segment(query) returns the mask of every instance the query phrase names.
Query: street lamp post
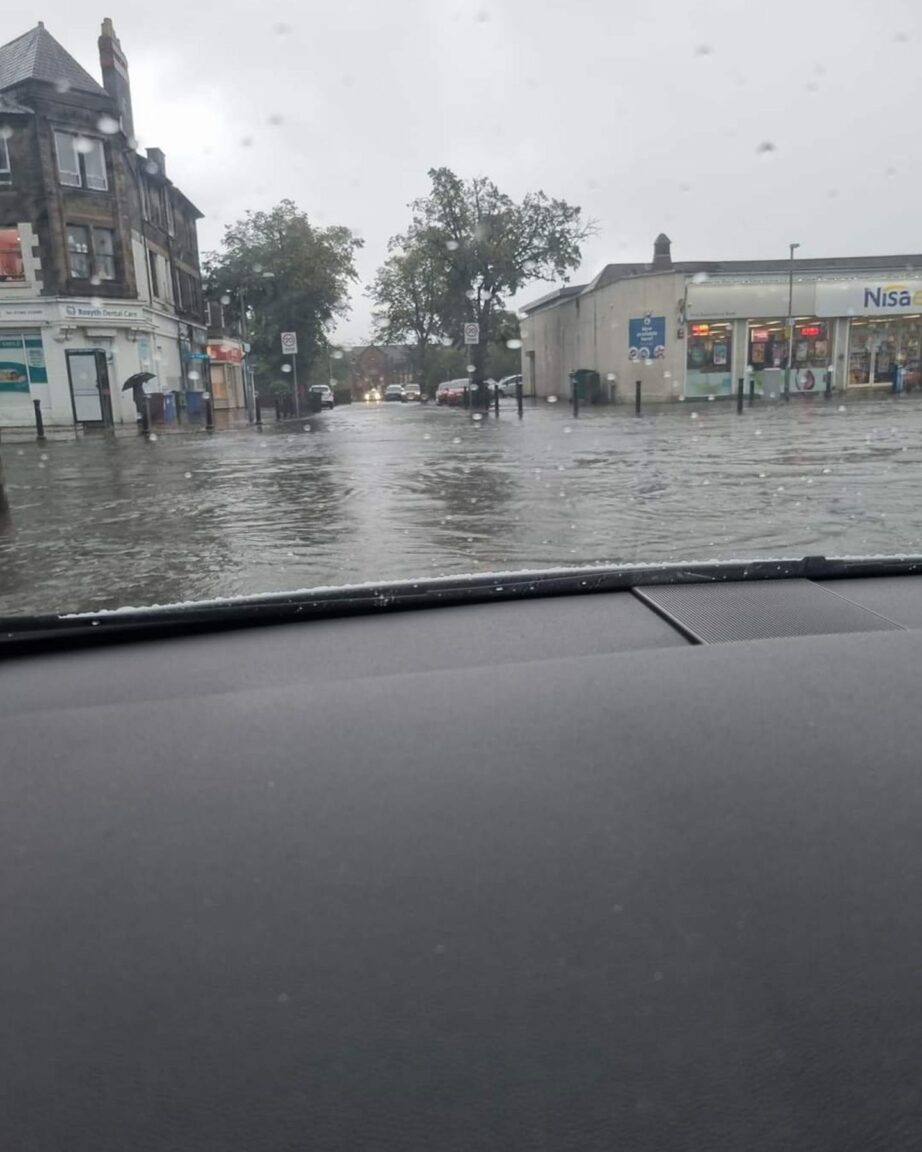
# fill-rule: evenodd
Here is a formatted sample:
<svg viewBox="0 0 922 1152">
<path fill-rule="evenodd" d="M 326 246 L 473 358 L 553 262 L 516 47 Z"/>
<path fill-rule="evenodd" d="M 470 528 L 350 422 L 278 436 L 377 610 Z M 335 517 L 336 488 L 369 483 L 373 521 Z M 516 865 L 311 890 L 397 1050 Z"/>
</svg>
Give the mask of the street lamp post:
<svg viewBox="0 0 922 1152">
<path fill-rule="evenodd" d="M 784 395 L 785 401 L 789 401 L 790 393 L 790 375 L 793 358 L 794 330 L 793 301 L 794 253 L 800 247 L 800 243 L 789 243 L 789 285 L 787 318 L 788 328 L 788 349 L 785 372 L 784 389 Z"/>
</svg>

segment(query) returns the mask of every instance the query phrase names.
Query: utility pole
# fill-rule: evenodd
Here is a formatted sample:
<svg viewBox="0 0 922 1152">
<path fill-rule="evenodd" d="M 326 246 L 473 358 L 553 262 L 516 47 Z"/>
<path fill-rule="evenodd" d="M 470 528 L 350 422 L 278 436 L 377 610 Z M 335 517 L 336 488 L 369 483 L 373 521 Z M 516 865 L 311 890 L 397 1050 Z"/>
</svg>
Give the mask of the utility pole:
<svg viewBox="0 0 922 1152">
<path fill-rule="evenodd" d="M 794 254 L 795 250 L 800 247 L 800 243 L 789 243 L 789 272 L 788 315 L 787 319 L 788 325 L 788 350 L 784 382 L 784 393 L 785 401 L 789 400 L 790 394 L 790 375 L 793 358 L 794 333 L 793 298 Z"/>
</svg>

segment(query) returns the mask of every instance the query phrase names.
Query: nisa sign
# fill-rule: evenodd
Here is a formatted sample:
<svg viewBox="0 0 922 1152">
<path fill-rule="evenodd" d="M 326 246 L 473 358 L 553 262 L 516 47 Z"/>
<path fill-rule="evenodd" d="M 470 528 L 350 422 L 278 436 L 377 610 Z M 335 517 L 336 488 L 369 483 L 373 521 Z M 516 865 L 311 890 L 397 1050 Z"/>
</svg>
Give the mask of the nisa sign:
<svg viewBox="0 0 922 1152">
<path fill-rule="evenodd" d="M 863 294 L 863 306 L 865 310 L 879 310 L 913 308 L 922 309 L 922 289 L 911 290 L 909 286 L 905 284 L 896 283 L 869 287 L 865 286 Z"/>
</svg>

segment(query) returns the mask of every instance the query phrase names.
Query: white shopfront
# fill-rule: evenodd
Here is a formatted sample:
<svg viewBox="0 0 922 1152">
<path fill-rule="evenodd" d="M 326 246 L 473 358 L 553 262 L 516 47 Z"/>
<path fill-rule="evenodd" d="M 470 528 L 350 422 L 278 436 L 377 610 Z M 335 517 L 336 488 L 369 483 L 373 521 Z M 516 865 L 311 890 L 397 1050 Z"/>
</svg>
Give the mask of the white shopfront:
<svg viewBox="0 0 922 1152">
<path fill-rule="evenodd" d="M 816 393 L 824 390 L 827 373 L 835 390 L 867 386 L 916 386 L 922 383 L 922 282 L 891 277 L 825 277 L 819 274 L 811 277 L 795 275 L 791 303 L 792 326 L 788 320 L 789 280 L 782 275 L 741 278 L 714 276 L 701 283 L 689 282 L 686 295 L 687 330 L 685 396 L 730 395 L 735 379 L 753 380 L 757 392 L 769 396 L 779 395 L 787 378 L 792 393 Z"/>
<path fill-rule="evenodd" d="M 205 330 L 182 323 L 174 317 L 138 302 L 57 299 L 0 304 L 0 427 L 28 425 L 33 419 L 33 400 L 40 400 L 46 425 L 134 423 L 137 415 L 131 393 L 122 393 L 122 383 L 135 372 L 150 371 L 155 375 L 147 390 L 168 397 L 187 388 L 186 367 L 192 357 L 205 346 Z"/>
</svg>

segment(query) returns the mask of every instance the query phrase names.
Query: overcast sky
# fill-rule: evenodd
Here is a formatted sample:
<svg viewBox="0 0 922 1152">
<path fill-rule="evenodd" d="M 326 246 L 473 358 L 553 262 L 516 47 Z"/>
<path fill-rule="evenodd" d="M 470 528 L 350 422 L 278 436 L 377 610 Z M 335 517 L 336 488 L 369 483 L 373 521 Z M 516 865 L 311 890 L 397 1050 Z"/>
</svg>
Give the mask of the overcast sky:
<svg viewBox="0 0 922 1152">
<path fill-rule="evenodd" d="M 789 241 L 800 241 L 803 256 L 919 252 L 922 248 L 917 114 L 922 103 L 922 7 L 917 0 L 784 0 L 754 7 L 739 0 L 628 5 L 620 0 L 431 0 L 224 1 L 215 8 L 174 0 L 143 4 L 108 1 L 96 9 L 70 0 L 6 1 L 0 13 L 0 41 L 8 41 L 40 20 L 94 76 L 100 75 L 96 42 L 102 17 L 111 15 L 130 65 L 136 131 L 141 144 L 163 147 L 169 175 L 206 214 L 199 227 L 203 252 L 218 245 L 224 226 L 250 208 L 265 208 L 289 196 L 319 224 L 347 224 L 366 240 L 358 265 L 364 282 L 373 277 L 390 235 L 406 227 L 408 200 L 427 192 L 427 168 L 446 164 L 462 176 L 488 175 L 514 198 L 539 188 L 577 204 L 600 224 L 576 279 L 588 279 L 609 260 L 649 259 L 657 232 L 671 235 L 674 259 L 784 257 Z M 361 283 L 339 338 L 354 343 L 370 335 L 369 306 Z M 521 299 L 540 296 L 548 287 L 536 284 Z"/>
</svg>

